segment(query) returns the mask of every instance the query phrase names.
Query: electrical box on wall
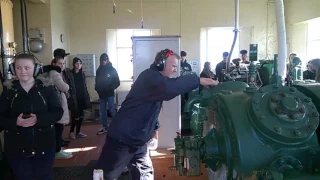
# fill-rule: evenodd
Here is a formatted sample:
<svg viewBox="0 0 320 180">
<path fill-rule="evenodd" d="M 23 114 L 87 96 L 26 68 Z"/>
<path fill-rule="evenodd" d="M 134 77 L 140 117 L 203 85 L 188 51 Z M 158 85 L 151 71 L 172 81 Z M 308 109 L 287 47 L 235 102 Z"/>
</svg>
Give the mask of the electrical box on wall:
<svg viewBox="0 0 320 180">
<path fill-rule="evenodd" d="M 199 60 L 187 60 L 187 62 L 191 65 L 192 71 L 193 72 L 195 72 L 198 76 L 200 73 Z"/>
<path fill-rule="evenodd" d="M 96 76 L 96 61 L 95 54 L 77 54 L 76 57 L 80 58 L 82 62 L 82 66 L 84 73 L 85 71 L 85 75 L 90 77 L 91 76 Z"/>
</svg>

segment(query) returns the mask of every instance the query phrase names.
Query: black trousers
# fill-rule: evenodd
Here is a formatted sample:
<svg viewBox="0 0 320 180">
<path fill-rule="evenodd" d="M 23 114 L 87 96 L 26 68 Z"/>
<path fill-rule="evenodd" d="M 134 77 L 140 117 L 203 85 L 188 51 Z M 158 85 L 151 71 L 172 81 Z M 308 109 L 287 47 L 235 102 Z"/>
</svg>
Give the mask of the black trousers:
<svg viewBox="0 0 320 180">
<path fill-rule="evenodd" d="M 64 128 L 64 125 L 62 124 L 56 123 L 55 125 L 56 141 L 56 152 L 60 152 L 62 145 L 63 141 L 62 143 L 62 136 Z"/>
<path fill-rule="evenodd" d="M 53 152 L 46 152 L 37 154 L 32 157 L 27 157 L 20 155 L 7 155 L 7 158 L 15 176 L 16 180 L 53 180 L 53 166 L 55 157 L 55 153 Z"/>
<path fill-rule="evenodd" d="M 80 132 L 83 120 L 84 112 L 84 110 L 82 109 L 77 112 L 78 113 L 71 112 L 72 116 L 71 121 L 70 133 L 73 133 L 76 127 L 76 134 L 78 134 Z M 78 114 L 81 116 L 76 117 L 75 113 L 76 114 Z M 77 117 L 77 121 L 76 119 Z"/>
<path fill-rule="evenodd" d="M 146 145 L 139 148 L 132 147 L 107 136 L 106 137 L 106 141 L 104 145 L 97 164 L 95 169 L 102 169 L 104 174 L 104 180 L 113 180 L 118 178 L 126 167 L 128 167 L 130 174 L 132 180 L 154 180 L 154 172 L 151 159 Z"/>
</svg>

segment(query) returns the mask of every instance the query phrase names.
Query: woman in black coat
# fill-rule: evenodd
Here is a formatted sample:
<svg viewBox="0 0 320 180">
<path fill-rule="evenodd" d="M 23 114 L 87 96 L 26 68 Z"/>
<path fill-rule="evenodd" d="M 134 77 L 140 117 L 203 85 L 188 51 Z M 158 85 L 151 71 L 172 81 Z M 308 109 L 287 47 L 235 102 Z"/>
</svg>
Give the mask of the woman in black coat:
<svg viewBox="0 0 320 180">
<path fill-rule="evenodd" d="M 73 68 L 70 72 L 70 70 L 66 70 L 67 78 L 69 83 L 68 83 L 70 87 L 70 94 L 68 100 L 68 105 L 71 110 L 71 122 L 70 133 L 69 135 L 70 139 L 80 138 L 84 138 L 88 136 L 85 133 L 81 132 L 81 127 L 83 120 L 84 114 L 84 110 L 90 108 L 91 108 L 91 104 L 89 94 L 87 89 L 86 78 L 84 73 L 82 70 L 82 62 L 79 58 L 75 57 L 73 60 Z"/>
<path fill-rule="evenodd" d="M 40 180 L 53 180 L 52 171 L 55 155 L 55 133 L 54 124 L 62 118 L 63 111 L 57 95 L 49 78 L 40 80 L 35 78 L 38 72 L 39 66 L 35 62 L 34 56 L 29 54 L 20 54 L 15 57 L 15 61 L 11 70 L 12 74 L 16 76 L 17 80 L 4 82 L 5 88 L 0 97 L 0 128 L 5 129 L 5 136 L 4 149 L 8 160 L 17 180 L 35 179 Z"/>
</svg>

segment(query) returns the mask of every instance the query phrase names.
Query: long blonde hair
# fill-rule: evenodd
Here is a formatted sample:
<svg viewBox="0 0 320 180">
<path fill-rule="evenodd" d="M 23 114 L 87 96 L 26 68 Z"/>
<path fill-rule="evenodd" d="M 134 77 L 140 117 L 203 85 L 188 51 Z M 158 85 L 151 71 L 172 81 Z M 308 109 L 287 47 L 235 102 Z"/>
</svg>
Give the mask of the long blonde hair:
<svg viewBox="0 0 320 180">
<path fill-rule="evenodd" d="M 315 73 L 316 74 L 315 79 L 316 81 L 320 81 L 320 59 L 316 58 L 318 59 L 312 59 L 309 63 L 309 64 L 311 68 Z"/>
</svg>

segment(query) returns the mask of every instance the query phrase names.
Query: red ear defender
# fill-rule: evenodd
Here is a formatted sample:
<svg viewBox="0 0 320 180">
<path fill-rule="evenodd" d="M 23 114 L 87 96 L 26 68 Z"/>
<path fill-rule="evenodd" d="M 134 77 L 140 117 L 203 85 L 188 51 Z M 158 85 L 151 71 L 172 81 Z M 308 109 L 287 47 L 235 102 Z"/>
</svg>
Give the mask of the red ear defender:
<svg viewBox="0 0 320 180">
<path fill-rule="evenodd" d="M 165 56 L 165 58 L 169 57 L 169 56 L 174 54 L 175 53 L 171 50 L 168 50 Z"/>
</svg>

